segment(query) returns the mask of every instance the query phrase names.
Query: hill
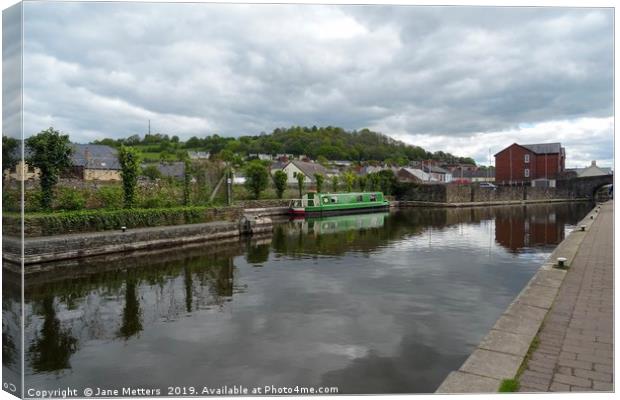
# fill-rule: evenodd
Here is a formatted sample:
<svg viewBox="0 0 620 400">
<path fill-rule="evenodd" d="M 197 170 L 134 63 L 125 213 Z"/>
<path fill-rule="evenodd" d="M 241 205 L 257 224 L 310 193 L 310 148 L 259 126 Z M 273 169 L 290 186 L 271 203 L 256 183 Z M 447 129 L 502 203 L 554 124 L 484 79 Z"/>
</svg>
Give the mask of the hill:
<svg viewBox="0 0 620 400">
<path fill-rule="evenodd" d="M 440 151 L 432 153 L 418 146 L 414 146 L 393 139 L 381 133 L 365 129 L 358 131 L 347 131 L 338 127 L 305 127 L 296 126 L 288 128 L 277 128 L 270 134 L 263 133 L 255 136 L 242 136 L 238 138 L 211 135 L 201 138 L 195 136 L 182 143 L 178 137 L 159 134 L 147 134 L 142 140 L 137 134 L 125 139 L 104 139 L 93 143 L 117 146 L 121 144 L 134 146 L 145 149 L 152 155 L 159 153 L 169 159 L 183 150 L 192 150 L 209 151 L 213 155 L 225 150 L 230 152 L 248 155 L 257 153 L 305 155 L 313 159 L 324 157 L 329 160 L 370 161 L 393 161 L 403 164 L 411 160 L 433 159 L 440 161 L 475 163 L 471 158 L 461 157 Z"/>
</svg>

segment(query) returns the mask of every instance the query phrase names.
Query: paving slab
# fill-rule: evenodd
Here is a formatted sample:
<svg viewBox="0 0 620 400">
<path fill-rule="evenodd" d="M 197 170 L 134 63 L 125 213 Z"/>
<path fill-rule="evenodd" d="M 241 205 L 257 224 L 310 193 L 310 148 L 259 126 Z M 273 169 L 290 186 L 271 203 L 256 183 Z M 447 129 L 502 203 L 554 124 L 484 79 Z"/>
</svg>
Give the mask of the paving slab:
<svg viewBox="0 0 620 400">
<path fill-rule="evenodd" d="M 482 349 L 506 353 L 522 357 L 526 355 L 532 340 L 532 336 L 524 334 L 513 333 L 504 331 L 494 330 L 492 329 L 485 337 L 479 345 L 478 347 Z"/>
<path fill-rule="evenodd" d="M 470 356 L 461 367 L 460 371 L 483 376 L 500 380 L 513 378 L 516 374 L 523 360 L 522 357 L 478 348 Z"/>
<path fill-rule="evenodd" d="M 462 372 L 460 371 L 455 371 L 450 373 L 437 390 L 436 393 L 484 393 L 497 392 L 501 384 L 500 380 Z"/>
</svg>

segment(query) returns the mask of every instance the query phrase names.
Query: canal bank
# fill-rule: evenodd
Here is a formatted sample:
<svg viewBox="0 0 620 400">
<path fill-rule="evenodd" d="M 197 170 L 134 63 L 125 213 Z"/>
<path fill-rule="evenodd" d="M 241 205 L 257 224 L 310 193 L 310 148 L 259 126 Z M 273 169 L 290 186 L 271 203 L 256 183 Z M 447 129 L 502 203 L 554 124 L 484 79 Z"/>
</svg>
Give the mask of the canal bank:
<svg viewBox="0 0 620 400">
<path fill-rule="evenodd" d="M 611 330 L 613 296 L 611 286 L 613 243 L 610 239 L 612 235 L 613 204 L 609 202 L 594 208 L 556 249 L 502 315 L 476 348 L 458 370 L 451 372 L 439 387 L 436 393 L 491 393 L 499 390 L 503 380 L 516 378 L 521 380 L 521 391 L 612 390 L 613 349 Z M 588 301 L 602 287 L 608 289 L 593 302 Z M 564 258 L 567 269 L 558 268 L 558 258 Z"/>
</svg>

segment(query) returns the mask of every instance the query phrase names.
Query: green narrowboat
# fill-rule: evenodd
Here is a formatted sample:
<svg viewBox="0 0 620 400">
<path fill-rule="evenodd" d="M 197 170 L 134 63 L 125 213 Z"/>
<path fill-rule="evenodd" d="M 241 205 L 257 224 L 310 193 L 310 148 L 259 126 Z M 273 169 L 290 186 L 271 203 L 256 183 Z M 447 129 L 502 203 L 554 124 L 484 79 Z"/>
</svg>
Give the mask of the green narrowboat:
<svg viewBox="0 0 620 400">
<path fill-rule="evenodd" d="M 389 208 L 389 201 L 386 200 L 382 192 L 360 192 L 358 193 L 308 193 L 301 199 L 292 200 L 290 206 L 290 213 L 294 215 L 324 215 L 347 214 L 370 212 L 374 212 Z"/>
</svg>

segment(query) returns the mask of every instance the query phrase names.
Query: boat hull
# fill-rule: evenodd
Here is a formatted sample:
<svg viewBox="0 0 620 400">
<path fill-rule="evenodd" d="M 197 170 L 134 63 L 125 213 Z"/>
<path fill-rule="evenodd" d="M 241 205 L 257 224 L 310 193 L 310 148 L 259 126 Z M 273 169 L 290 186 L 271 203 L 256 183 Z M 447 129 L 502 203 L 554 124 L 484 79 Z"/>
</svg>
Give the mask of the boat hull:
<svg viewBox="0 0 620 400">
<path fill-rule="evenodd" d="M 344 207 L 336 209 L 322 209 L 319 207 L 306 208 L 302 213 L 297 209 L 292 209 L 288 212 L 292 215 L 296 217 L 303 216 L 330 216 L 335 215 L 356 214 L 377 212 L 384 211 L 389 209 L 389 202 L 388 204 L 376 205 L 371 206 L 359 207 L 346 208 Z"/>
</svg>

